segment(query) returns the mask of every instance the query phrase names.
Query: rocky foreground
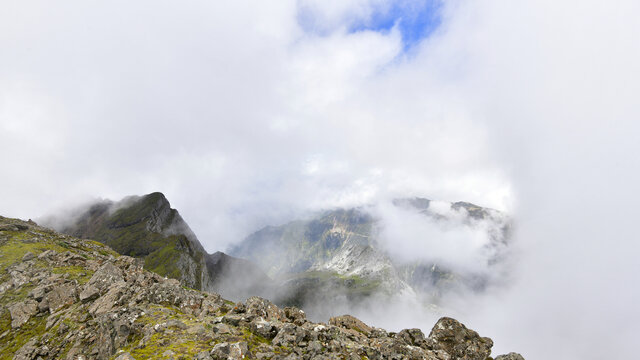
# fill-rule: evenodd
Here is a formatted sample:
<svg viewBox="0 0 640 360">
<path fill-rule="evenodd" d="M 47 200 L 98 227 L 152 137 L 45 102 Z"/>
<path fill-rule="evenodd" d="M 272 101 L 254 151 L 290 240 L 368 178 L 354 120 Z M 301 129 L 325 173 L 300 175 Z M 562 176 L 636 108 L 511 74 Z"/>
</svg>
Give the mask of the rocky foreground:
<svg viewBox="0 0 640 360">
<path fill-rule="evenodd" d="M 308 322 L 303 311 L 294 307 L 279 308 L 267 300 L 255 296 L 237 304 L 226 300 L 219 295 L 183 288 L 177 280 L 169 279 L 143 269 L 141 260 L 119 255 L 105 245 L 60 234 L 31 222 L 0 217 L 0 359 L 266 359 L 383 359 L 488 360 L 493 342 L 451 318 L 441 318 L 426 337 L 420 329 L 409 329 L 395 333 L 372 327 L 349 315 L 331 318 L 328 324 Z M 520 360 L 522 356 L 513 353 L 496 357 L 502 360 Z"/>
</svg>

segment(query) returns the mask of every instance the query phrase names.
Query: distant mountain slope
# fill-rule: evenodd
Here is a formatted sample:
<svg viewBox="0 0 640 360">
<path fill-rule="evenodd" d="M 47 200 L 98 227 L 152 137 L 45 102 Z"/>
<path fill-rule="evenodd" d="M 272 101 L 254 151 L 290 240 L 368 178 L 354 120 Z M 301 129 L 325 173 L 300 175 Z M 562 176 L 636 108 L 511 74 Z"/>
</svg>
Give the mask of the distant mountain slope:
<svg viewBox="0 0 640 360">
<path fill-rule="evenodd" d="M 252 234 L 242 242 L 231 249 L 229 253 L 252 260 L 265 268 L 268 274 L 274 276 L 283 274 L 298 273 L 308 270 L 315 265 L 330 261 L 345 243 L 354 244 L 368 245 L 373 223 L 373 219 L 367 214 L 356 209 L 343 210 L 339 209 L 334 211 L 329 211 L 316 218 L 305 221 L 297 220 L 281 226 L 269 226 Z"/>
<path fill-rule="evenodd" d="M 210 280 L 205 265 L 206 253 L 197 238 L 177 211 L 171 208 L 169 202 L 162 193 L 156 192 L 141 197 L 135 196 L 128 197 L 118 202 L 106 200 L 92 205 L 87 209 L 78 209 L 75 219 L 57 230 L 76 237 L 93 239 L 109 246 L 121 254 L 145 259 L 145 268 L 158 274 L 180 280 L 184 285 L 197 289 L 205 289 Z"/>
<path fill-rule="evenodd" d="M 63 233 L 77 237 L 93 239 L 109 246 L 121 254 L 144 259 L 145 268 L 161 275 L 180 280 L 183 285 L 196 289 L 208 291 L 219 291 L 224 289 L 233 293 L 228 297 L 258 295 L 262 287 L 269 283 L 269 279 L 259 268 L 240 259 L 224 255 L 224 261 L 220 262 L 221 252 L 209 256 L 191 229 L 162 193 L 156 192 L 142 196 L 131 196 L 117 202 L 103 200 L 87 207 L 74 210 L 70 219 L 63 219 L 54 215 L 42 221 Z M 228 284 L 239 284 L 232 289 Z"/>
<path fill-rule="evenodd" d="M 442 291 L 458 286 L 464 286 L 473 290 L 482 290 L 488 281 L 486 274 L 450 267 L 426 256 L 422 259 L 409 261 L 394 256 L 380 241 L 382 221 L 366 208 L 330 210 L 310 219 L 293 221 L 283 225 L 266 227 L 250 235 L 242 242 L 228 250 L 232 255 L 248 259 L 265 269 L 270 276 L 282 279 L 289 285 L 289 297 L 282 302 L 299 305 L 310 300 L 308 294 L 313 294 L 313 300 L 318 301 L 319 294 L 325 294 L 329 298 L 343 295 L 350 299 L 357 299 L 374 292 L 390 294 L 419 293 L 436 299 Z M 501 212 L 464 202 L 449 203 L 444 212 L 433 208 L 431 200 L 420 198 L 409 198 L 392 201 L 394 207 L 424 216 L 424 221 L 447 224 L 452 227 L 476 227 L 481 223 L 490 240 L 486 245 L 487 263 L 497 260 L 506 244 L 509 230 L 509 221 Z M 317 289 L 329 289 L 324 292 Z M 456 217 L 454 224 L 452 216 Z"/>
</svg>

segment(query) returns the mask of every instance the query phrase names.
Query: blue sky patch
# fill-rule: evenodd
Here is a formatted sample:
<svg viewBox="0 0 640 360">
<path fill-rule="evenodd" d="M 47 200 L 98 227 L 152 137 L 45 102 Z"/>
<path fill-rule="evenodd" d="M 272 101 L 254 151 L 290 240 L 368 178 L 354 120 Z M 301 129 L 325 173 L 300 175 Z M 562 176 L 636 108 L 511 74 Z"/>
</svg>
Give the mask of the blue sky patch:
<svg viewBox="0 0 640 360">
<path fill-rule="evenodd" d="M 388 6 L 376 8 L 371 16 L 366 19 L 345 19 L 346 25 L 349 32 L 370 31 L 387 32 L 397 25 L 402 37 L 404 49 L 407 50 L 431 34 L 441 23 L 440 11 L 442 4 L 442 0 L 426 0 L 422 1 L 402 0 L 394 2 Z M 323 35 L 327 35 L 329 29 L 325 29 L 313 12 L 301 7 L 298 13 L 298 22 L 305 31 Z"/>
<path fill-rule="evenodd" d="M 359 24 L 355 24 L 350 28 L 353 32 L 366 30 L 381 31 L 389 31 L 396 23 L 401 33 L 403 42 L 405 49 L 409 48 L 430 35 L 441 23 L 440 12 L 441 2 L 436 0 L 429 0 L 418 3 L 413 1 L 399 2 L 393 4 L 387 11 L 381 12 L 375 12 L 371 18 L 366 22 Z"/>
</svg>

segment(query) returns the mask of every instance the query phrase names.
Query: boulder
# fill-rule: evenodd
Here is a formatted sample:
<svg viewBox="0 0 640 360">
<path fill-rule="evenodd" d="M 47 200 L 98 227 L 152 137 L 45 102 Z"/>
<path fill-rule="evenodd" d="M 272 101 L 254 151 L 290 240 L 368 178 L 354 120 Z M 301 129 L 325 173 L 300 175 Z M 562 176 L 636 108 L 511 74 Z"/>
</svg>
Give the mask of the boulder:
<svg viewBox="0 0 640 360">
<path fill-rule="evenodd" d="M 249 357 L 250 352 L 249 354 L 248 344 L 245 342 L 237 342 L 230 345 L 228 359 L 244 359 L 248 357 Z"/>
<path fill-rule="evenodd" d="M 29 292 L 28 296 L 32 298 L 37 301 L 41 301 L 45 296 L 47 292 L 52 291 L 50 290 L 54 287 L 50 284 L 44 284 L 46 285 L 41 285 L 36 287 L 32 290 Z"/>
<path fill-rule="evenodd" d="M 283 326 L 278 332 L 272 341 L 273 345 L 278 346 L 286 346 L 290 347 L 297 344 L 302 341 L 306 337 L 305 330 L 293 324 L 288 323 Z"/>
<path fill-rule="evenodd" d="M 265 320 L 261 317 L 253 320 L 250 324 L 250 329 L 253 333 L 263 337 L 267 339 L 273 339 L 277 333 L 276 327 L 270 322 Z"/>
<path fill-rule="evenodd" d="M 21 326 L 27 322 L 30 318 L 32 316 L 36 314 L 38 310 L 37 302 L 30 300 L 26 300 L 26 301 L 13 304 L 8 306 L 7 308 L 9 311 L 12 320 L 11 324 L 12 328 L 17 328 Z"/>
<path fill-rule="evenodd" d="M 367 336 L 371 334 L 372 330 L 373 329 L 360 320 L 350 315 L 339 316 L 330 318 L 329 324 L 347 329 L 355 330 L 355 331 L 363 334 Z"/>
<path fill-rule="evenodd" d="M 111 263 L 108 262 L 95 271 L 89 282 L 85 285 L 84 289 L 91 287 L 96 288 L 102 294 L 106 293 L 111 286 L 115 283 L 124 281 L 124 278 L 122 270 Z"/>
<path fill-rule="evenodd" d="M 409 345 L 421 347 L 429 347 L 425 345 L 426 339 L 423 332 L 420 329 L 415 328 L 411 329 L 405 329 L 401 331 L 394 336 L 398 339 Z"/>
<path fill-rule="evenodd" d="M 285 307 L 284 310 L 285 317 L 290 321 L 299 326 L 303 325 L 307 320 L 306 319 L 306 314 L 302 310 L 295 307 Z"/>
<path fill-rule="evenodd" d="M 471 330 L 456 320 L 448 317 L 443 317 L 435 324 L 428 338 L 437 343 L 438 349 L 433 350 L 444 350 L 451 356 L 451 360 L 485 360 L 490 354 L 493 342 L 490 338 L 484 337 L 480 337 L 477 332 Z"/>
<path fill-rule="evenodd" d="M 52 313 L 60 309 L 65 306 L 73 304 L 77 299 L 77 291 L 76 286 L 72 283 L 66 283 L 61 285 L 53 287 L 53 289 L 47 293 L 42 301 L 48 303 L 48 310 Z"/>
<path fill-rule="evenodd" d="M 495 358 L 495 360 L 524 360 L 524 358 L 523 356 L 519 354 L 514 352 L 511 352 L 505 355 L 500 355 Z"/>
<path fill-rule="evenodd" d="M 83 289 L 79 296 L 80 301 L 84 303 L 90 301 L 97 299 L 100 295 L 100 291 L 95 285 L 91 284 L 87 284 Z"/>
<path fill-rule="evenodd" d="M 107 292 L 107 293 L 95 300 L 88 309 L 90 314 L 95 316 L 101 314 L 111 311 L 117 304 L 118 300 L 120 299 L 127 289 L 127 284 L 123 282 L 119 282 L 112 285 Z"/>
</svg>

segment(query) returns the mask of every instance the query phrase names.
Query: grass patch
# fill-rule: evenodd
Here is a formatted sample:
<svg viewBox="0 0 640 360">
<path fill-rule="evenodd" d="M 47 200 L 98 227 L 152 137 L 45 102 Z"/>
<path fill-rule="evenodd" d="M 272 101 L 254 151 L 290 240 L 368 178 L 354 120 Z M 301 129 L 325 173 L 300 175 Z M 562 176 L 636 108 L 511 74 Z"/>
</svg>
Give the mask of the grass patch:
<svg viewBox="0 0 640 360">
<path fill-rule="evenodd" d="M 1 339 L 0 346 L 0 360 L 7 360 L 12 359 L 16 351 L 33 338 L 37 338 L 45 333 L 46 317 L 41 317 L 33 316 L 27 323 L 23 324 L 20 328 L 11 330 L 6 336 Z M 4 320 L 4 313 L 2 323 Z"/>
<path fill-rule="evenodd" d="M 88 282 L 93 275 L 93 271 L 89 270 L 84 267 L 80 266 L 66 266 L 62 267 L 56 267 L 52 269 L 52 273 L 57 274 L 69 274 L 68 280 L 77 280 L 78 284 L 82 285 Z"/>
<path fill-rule="evenodd" d="M 26 232 L 5 232 L 5 234 L 11 234 L 11 239 L 0 246 L 0 272 L 4 273 L 8 267 L 16 263 L 20 262 L 22 258 L 27 252 L 31 252 L 37 256 L 39 254 L 47 250 L 54 250 L 58 252 L 66 251 L 66 249 L 56 244 L 48 243 L 43 241 L 39 242 L 25 242 L 28 238 L 24 236 Z"/>
<path fill-rule="evenodd" d="M 27 298 L 28 294 L 35 286 L 29 283 L 22 286 L 18 288 L 13 288 L 5 292 L 0 298 L 3 304 L 8 304 L 25 300 Z"/>
</svg>

